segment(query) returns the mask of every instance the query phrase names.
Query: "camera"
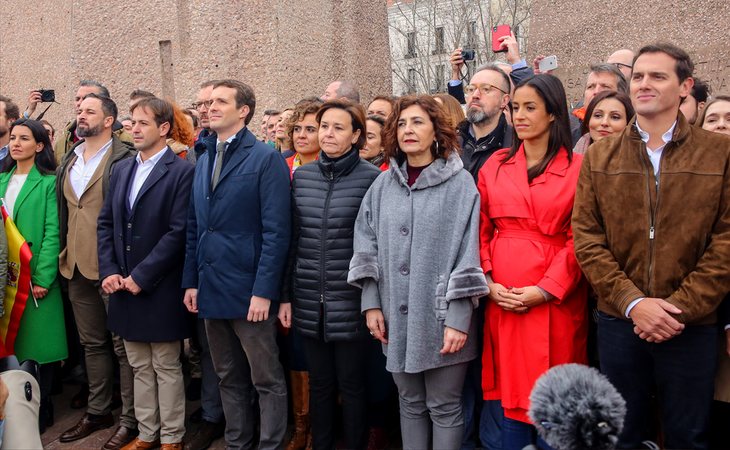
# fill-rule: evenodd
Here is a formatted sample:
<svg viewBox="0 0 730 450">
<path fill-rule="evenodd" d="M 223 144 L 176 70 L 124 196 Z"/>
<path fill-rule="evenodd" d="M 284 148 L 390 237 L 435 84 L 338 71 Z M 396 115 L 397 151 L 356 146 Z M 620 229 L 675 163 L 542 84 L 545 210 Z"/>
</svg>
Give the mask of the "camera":
<svg viewBox="0 0 730 450">
<path fill-rule="evenodd" d="M 38 89 L 39 94 L 40 92 L 41 98 L 41 102 L 44 103 L 55 102 L 55 92 L 54 90 L 50 90 Z"/>
<path fill-rule="evenodd" d="M 466 50 L 462 50 L 461 55 L 463 60 L 466 61 L 470 61 L 475 59 L 475 50 L 473 49 L 464 49 Z"/>
</svg>

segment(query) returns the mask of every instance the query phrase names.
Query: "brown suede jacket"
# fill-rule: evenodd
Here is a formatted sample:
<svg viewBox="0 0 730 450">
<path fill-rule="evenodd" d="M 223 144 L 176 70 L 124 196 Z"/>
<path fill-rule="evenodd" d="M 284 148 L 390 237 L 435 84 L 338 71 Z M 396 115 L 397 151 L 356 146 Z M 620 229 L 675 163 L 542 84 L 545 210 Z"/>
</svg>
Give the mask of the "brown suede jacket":
<svg viewBox="0 0 730 450">
<path fill-rule="evenodd" d="M 713 324 L 717 320 L 716 309 L 730 289 L 730 137 L 691 126 L 680 113 L 672 139 L 663 150 L 657 184 L 645 145 L 636 129 L 634 118 L 619 137 L 604 139 L 592 145 L 585 155 L 576 194 L 572 220 L 576 256 L 587 278 L 597 293 L 599 311 L 624 319 L 627 306 L 639 297 L 656 297 L 665 299 L 683 311 L 676 318 L 684 324 Z"/>
</svg>

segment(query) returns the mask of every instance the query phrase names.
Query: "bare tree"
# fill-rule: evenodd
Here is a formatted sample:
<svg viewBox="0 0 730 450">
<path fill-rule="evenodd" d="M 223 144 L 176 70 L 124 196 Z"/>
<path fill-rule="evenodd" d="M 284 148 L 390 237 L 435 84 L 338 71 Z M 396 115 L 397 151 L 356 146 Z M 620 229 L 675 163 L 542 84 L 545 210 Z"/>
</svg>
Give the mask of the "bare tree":
<svg viewBox="0 0 730 450">
<path fill-rule="evenodd" d="M 496 59 L 496 55 L 491 52 L 491 28 L 499 24 L 510 24 L 515 32 L 522 49 L 526 50 L 526 29 L 529 23 L 530 0 L 453 0 L 406 0 L 389 3 L 389 28 L 394 94 L 399 95 L 412 92 L 429 93 L 445 90 L 447 77 L 450 70 L 449 57 L 454 48 L 474 49 L 477 57 L 466 64 L 468 77 L 477 65 Z"/>
</svg>

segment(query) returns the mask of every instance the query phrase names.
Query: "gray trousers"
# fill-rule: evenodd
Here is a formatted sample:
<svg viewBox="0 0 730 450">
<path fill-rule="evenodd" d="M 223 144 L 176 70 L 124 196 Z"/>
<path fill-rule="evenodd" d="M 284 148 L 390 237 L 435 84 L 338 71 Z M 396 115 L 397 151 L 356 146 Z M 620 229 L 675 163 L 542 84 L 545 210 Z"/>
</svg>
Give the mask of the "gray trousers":
<svg viewBox="0 0 730 450">
<path fill-rule="evenodd" d="M 400 372 L 392 374 L 399 393 L 401 429 L 404 450 L 418 450 L 430 448 L 441 450 L 458 450 L 461 446 L 463 435 L 462 391 L 468 363 L 454 365 L 437 368 L 414 374 Z M 429 447 L 429 436 L 432 432 L 433 445 Z"/>
<path fill-rule="evenodd" d="M 102 415 L 110 413 L 114 375 L 114 357 L 119 361 L 122 405 L 120 425 L 133 429 L 137 427 L 134 411 L 134 376 L 126 355 L 123 342 L 120 337 L 111 335 L 107 328 L 107 315 L 108 297 L 101 293 L 98 281 L 86 278 L 77 269 L 68 283 L 69 295 L 81 344 L 84 348 L 89 390 L 87 413 Z"/>
<path fill-rule="evenodd" d="M 256 389 L 259 397 L 260 417 L 260 430 L 259 449 L 277 449 L 282 446 L 287 424 L 287 393 L 284 372 L 279 360 L 279 353 L 276 341 L 276 315 L 272 315 L 264 322 L 249 322 L 244 319 L 229 320 L 223 319 L 205 319 L 206 330 L 214 367 L 217 374 L 220 378 L 220 391 L 226 423 L 225 437 L 228 449 L 248 449 L 253 447 L 254 429 L 252 386 Z"/>
</svg>

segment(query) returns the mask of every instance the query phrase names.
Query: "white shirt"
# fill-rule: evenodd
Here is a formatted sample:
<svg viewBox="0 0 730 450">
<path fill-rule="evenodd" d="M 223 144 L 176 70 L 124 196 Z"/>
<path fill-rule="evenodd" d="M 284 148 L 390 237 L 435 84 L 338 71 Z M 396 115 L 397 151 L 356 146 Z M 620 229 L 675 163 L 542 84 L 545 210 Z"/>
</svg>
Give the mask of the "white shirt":
<svg viewBox="0 0 730 450">
<path fill-rule="evenodd" d="M 27 178 L 27 174 L 15 174 L 10 178 L 4 198 L 6 209 L 10 217 L 13 217 L 14 207 L 16 200 L 21 189 Z"/>
<path fill-rule="evenodd" d="M 637 120 L 635 123 L 637 130 L 642 140 L 646 144 L 645 146 L 653 168 L 657 186 L 659 183 L 659 175 L 660 163 L 663 151 L 667 144 L 671 141 L 677 122 L 676 120 L 671 126 L 662 136 L 663 145 L 653 150 L 648 147 L 649 133 L 641 129 Z M 644 296 L 631 302 L 626 309 L 625 315 L 628 319 L 630 312 L 634 306 L 644 299 Z"/>
<path fill-rule="evenodd" d="M 70 170 L 69 176 L 69 180 L 77 198 L 80 198 L 105 155 L 110 150 L 113 140 L 109 140 L 105 145 L 100 148 L 98 152 L 91 157 L 88 161 L 84 161 L 83 155 L 86 144 L 85 142 L 80 144 L 74 150 L 77 156 L 76 160 Z"/>
<path fill-rule="evenodd" d="M 130 208 L 132 208 L 143 185 L 158 162 L 170 147 L 166 147 L 145 161 L 142 160 L 140 152 L 135 157 L 137 165 L 134 177 L 130 190 L 128 199 Z"/>
</svg>

